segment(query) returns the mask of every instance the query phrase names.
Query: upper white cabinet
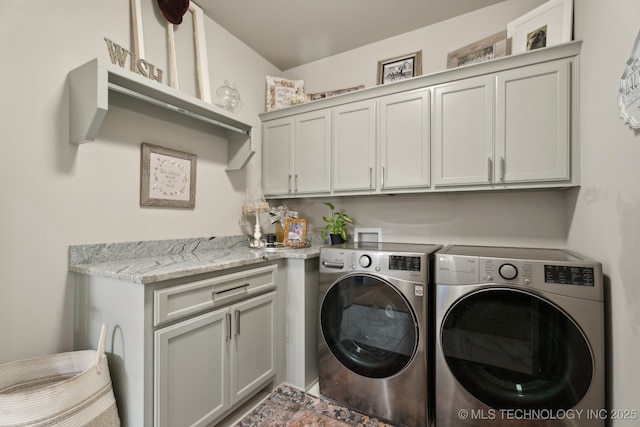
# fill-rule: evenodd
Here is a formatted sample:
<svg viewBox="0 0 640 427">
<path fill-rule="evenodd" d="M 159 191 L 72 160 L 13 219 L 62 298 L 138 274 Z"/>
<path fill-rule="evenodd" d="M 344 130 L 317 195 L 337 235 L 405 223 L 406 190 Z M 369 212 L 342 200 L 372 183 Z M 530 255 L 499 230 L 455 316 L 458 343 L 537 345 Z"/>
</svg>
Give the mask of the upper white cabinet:
<svg viewBox="0 0 640 427">
<path fill-rule="evenodd" d="M 495 155 L 497 163 L 495 182 L 504 184 L 542 181 L 566 181 L 570 179 L 571 134 L 570 129 L 571 118 L 570 61 L 561 60 L 531 66 L 500 73 L 496 76 L 496 116 Z"/>
<path fill-rule="evenodd" d="M 378 101 L 378 138 L 379 180 L 378 184 L 380 191 L 384 192 L 407 189 L 428 188 L 430 180 L 430 91 L 426 89 L 381 97 Z"/>
<path fill-rule="evenodd" d="M 366 100 L 360 102 L 350 103 L 332 108 L 333 120 L 332 146 L 333 188 L 334 192 L 373 191 L 376 186 L 376 137 L 375 100 Z"/>
<path fill-rule="evenodd" d="M 264 123 L 262 129 L 263 144 L 262 149 L 263 153 L 262 180 L 263 192 L 265 196 L 276 195 L 292 195 L 293 191 L 293 170 L 294 154 L 293 150 L 294 144 L 294 120 L 291 116 Z"/>
<path fill-rule="evenodd" d="M 370 88 L 263 114 L 263 187 L 266 196 L 318 196 L 505 189 L 562 188 L 579 185 L 578 115 L 571 113 L 577 110 L 580 41 L 564 44 Z M 300 159 L 300 149 L 311 154 L 313 158 Z M 301 169 L 310 171 L 303 179 Z"/>
<path fill-rule="evenodd" d="M 331 111 L 321 110 L 315 112 L 305 113 L 295 118 L 294 167 L 293 192 L 297 194 L 308 194 L 329 193 L 331 189 L 331 161 L 330 157 L 331 149 Z"/>
<path fill-rule="evenodd" d="M 570 120 L 570 61 L 560 60 L 515 69 L 491 75 L 465 79 L 435 87 L 434 120 L 434 185 L 439 186 L 506 184 L 563 181 L 570 180 L 570 152 L 571 147 Z"/>
<path fill-rule="evenodd" d="M 95 59 L 69 72 L 68 76 L 69 88 L 69 143 L 78 144 L 94 140 L 108 111 L 111 100 L 110 96 L 116 94 L 125 96 L 129 101 L 134 100 L 165 109 L 170 111 L 178 116 L 185 117 L 187 122 L 194 119 L 224 130 L 229 144 L 227 170 L 236 170 L 244 168 L 255 152 L 252 129 L 251 125 L 238 120 L 225 110 L 128 70 L 100 60 Z M 136 106 L 135 102 L 129 105 Z"/>
<path fill-rule="evenodd" d="M 281 119 L 263 124 L 263 192 L 265 196 L 289 196 L 330 193 L 331 188 L 331 162 L 330 158 L 331 148 L 331 116 L 329 111 L 321 110 Z"/>
<path fill-rule="evenodd" d="M 490 76 L 481 76 L 436 86 L 434 90 L 433 132 L 434 186 L 470 184 L 489 184 L 493 182 L 494 148 L 494 78 Z"/>
<path fill-rule="evenodd" d="M 376 100 L 368 100 L 337 106 L 332 109 L 333 119 L 332 145 L 333 193 L 376 193 L 393 192 L 428 187 L 430 180 L 430 113 L 429 89 L 384 96 Z"/>
</svg>

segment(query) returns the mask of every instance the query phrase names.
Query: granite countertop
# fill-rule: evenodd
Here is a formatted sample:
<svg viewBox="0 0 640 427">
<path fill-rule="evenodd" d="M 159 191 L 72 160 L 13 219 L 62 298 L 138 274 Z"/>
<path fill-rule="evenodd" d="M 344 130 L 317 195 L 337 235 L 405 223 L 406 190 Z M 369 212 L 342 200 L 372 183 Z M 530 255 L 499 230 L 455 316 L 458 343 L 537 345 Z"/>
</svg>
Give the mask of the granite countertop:
<svg viewBox="0 0 640 427">
<path fill-rule="evenodd" d="M 271 248 L 261 249 L 248 247 L 247 238 L 242 236 L 169 240 L 69 246 L 69 271 L 77 273 L 109 278 L 132 283 L 144 284 L 183 277 L 286 258 L 308 259 L 319 256 L 320 249 L 324 244 L 313 244 L 309 247 L 301 248 Z"/>
</svg>

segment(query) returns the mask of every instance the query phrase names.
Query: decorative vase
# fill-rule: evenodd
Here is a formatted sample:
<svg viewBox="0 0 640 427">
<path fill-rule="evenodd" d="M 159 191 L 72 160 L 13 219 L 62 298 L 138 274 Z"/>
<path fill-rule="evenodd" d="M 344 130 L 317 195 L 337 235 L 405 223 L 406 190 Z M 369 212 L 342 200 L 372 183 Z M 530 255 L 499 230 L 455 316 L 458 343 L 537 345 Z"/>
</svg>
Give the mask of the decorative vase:
<svg viewBox="0 0 640 427">
<path fill-rule="evenodd" d="M 331 245 L 337 245 L 342 244 L 346 242 L 345 239 L 343 239 L 342 235 L 338 234 L 330 234 L 330 237 Z"/>
<path fill-rule="evenodd" d="M 275 224 L 276 243 L 283 243 L 284 239 L 284 229 L 282 224 L 280 221 L 276 221 Z"/>
</svg>

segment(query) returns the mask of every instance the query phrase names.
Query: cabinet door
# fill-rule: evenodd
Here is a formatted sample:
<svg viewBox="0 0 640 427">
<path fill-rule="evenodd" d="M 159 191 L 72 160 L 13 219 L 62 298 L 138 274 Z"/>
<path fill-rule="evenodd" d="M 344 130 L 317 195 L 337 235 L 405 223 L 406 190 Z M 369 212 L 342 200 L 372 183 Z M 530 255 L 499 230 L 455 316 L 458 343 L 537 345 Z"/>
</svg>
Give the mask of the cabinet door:
<svg viewBox="0 0 640 427">
<path fill-rule="evenodd" d="M 263 144 L 262 148 L 263 152 L 263 192 L 265 196 L 289 195 L 293 189 L 293 151 L 294 129 L 293 119 L 288 117 L 267 122 L 263 124 L 262 132 Z"/>
<path fill-rule="evenodd" d="M 275 348 L 276 344 L 275 327 L 275 300 L 276 292 L 271 292 L 237 304 L 231 307 L 233 318 L 233 337 L 231 349 L 231 377 L 230 381 L 231 393 L 231 404 L 247 396 L 276 373 L 275 362 Z"/>
<path fill-rule="evenodd" d="M 331 186 L 330 169 L 331 171 L 330 156 L 331 149 L 330 140 L 331 136 L 330 132 L 331 128 L 330 110 L 326 109 L 307 113 L 296 116 L 295 121 L 296 126 L 294 155 L 295 161 L 295 171 L 293 183 L 295 194 L 326 193 L 330 192 Z"/>
<path fill-rule="evenodd" d="M 496 143 L 497 181 L 506 183 L 521 182 L 566 180 L 570 179 L 570 82 L 570 61 L 563 60 L 525 67 L 497 74 L 496 129 Z"/>
<path fill-rule="evenodd" d="M 434 165 L 434 186 L 486 184 L 493 182 L 493 164 L 494 122 L 493 110 L 494 102 L 494 85 L 492 76 L 481 76 L 441 85 L 434 89 L 433 147 Z"/>
<path fill-rule="evenodd" d="M 397 189 L 426 188 L 430 183 L 430 92 L 427 88 L 415 91 L 382 97 L 378 101 L 378 174 L 377 183 L 381 191 Z"/>
<path fill-rule="evenodd" d="M 367 100 L 334 107 L 332 114 L 333 126 L 332 150 L 333 182 L 333 191 L 339 191 L 374 190 L 376 181 L 375 174 L 376 149 L 375 136 L 375 101 Z"/>
<path fill-rule="evenodd" d="M 154 374 L 154 426 L 159 427 L 188 426 L 206 426 L 229 407 L 228 381 L 229 361 L 228 329 L 229 323 L 228 309 L 222 309 L 155 331 Z"/>
</svg>

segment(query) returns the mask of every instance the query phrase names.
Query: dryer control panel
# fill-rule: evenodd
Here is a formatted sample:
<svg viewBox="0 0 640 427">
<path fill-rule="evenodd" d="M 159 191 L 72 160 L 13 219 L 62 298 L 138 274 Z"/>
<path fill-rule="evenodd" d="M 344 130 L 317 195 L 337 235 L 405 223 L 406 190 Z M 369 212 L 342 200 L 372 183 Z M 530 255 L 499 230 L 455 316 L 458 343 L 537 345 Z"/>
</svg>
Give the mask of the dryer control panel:
<svg viewBox="0 0 640 427">
<path fill-rule="evenodd" d="M 583 298 L 600 300 L 603 296 L 602 272 L 600 263 L 594 261 L 583 259 L 568 260 L 568 255 L 558 250 L 547 250 L 548 259 L 533 259 L 523 256 L 519 258 L 488 257 L 446 253 L 444 250 L 435 254 L 435 279 L 436 285 L 473 285 L 482 284 L 502 286 L 516 286 Z M 519 254 L 526 250 L 521 249 L 513 254 Z M 525 255 L 530 254 L 528 250 Z"/>
<path fill-rule="evenodd" d="M 591 266 L 553 264 L 548 262 L 509 259 L 497 259 L 462 256 L 450 256 L 438 254 L 436 258 L 436 282 L 450 284 L 506 283 L 524 285 L 528 286 L 537 283 L 583 286 L 595 286 L 595 268 Z"/>
</svg>

